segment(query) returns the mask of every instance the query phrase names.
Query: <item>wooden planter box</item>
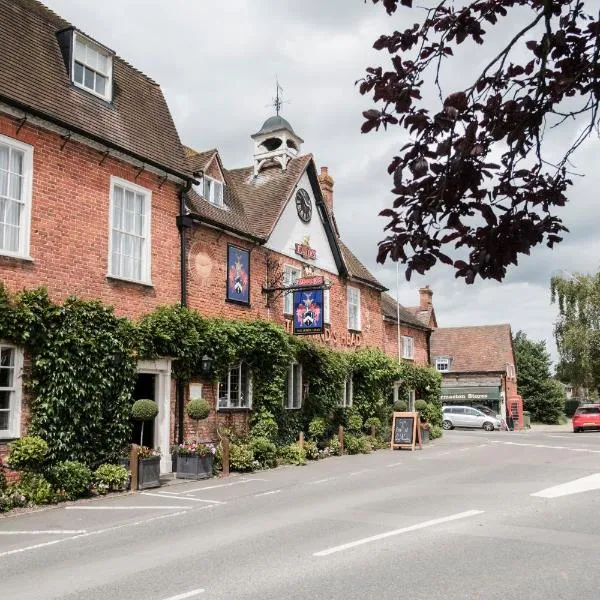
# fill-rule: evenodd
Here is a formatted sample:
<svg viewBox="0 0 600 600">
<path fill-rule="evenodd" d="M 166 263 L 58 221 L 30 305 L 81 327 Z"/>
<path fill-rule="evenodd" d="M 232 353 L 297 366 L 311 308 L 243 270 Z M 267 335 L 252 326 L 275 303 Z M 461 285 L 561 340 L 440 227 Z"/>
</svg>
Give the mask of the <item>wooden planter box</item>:
<svg viewBox="0 0 600 600">
<path fill-rule="evenodd" d="M 422 443 L 424 444 L 429 442 L 430 440 L 430 432 L 428 428 L 422 428 L 421 431 Z"/>
<path fill-rule="evenodd" d="M 146 489 L 158 487 L 161 485 L 160 480 L 160 456 L 138 459 L 138 489 Z"/>
<path fill-rule="evenodd" d="M 195 455 L 191 456 L 181 456 L 177 455 L 177 467 L 176 478 L 193 479 L 200 479 L 211 478 L 213 475 L 213 462 L 214 458 L 212 455 L 202 456 Z"/>
</svg>

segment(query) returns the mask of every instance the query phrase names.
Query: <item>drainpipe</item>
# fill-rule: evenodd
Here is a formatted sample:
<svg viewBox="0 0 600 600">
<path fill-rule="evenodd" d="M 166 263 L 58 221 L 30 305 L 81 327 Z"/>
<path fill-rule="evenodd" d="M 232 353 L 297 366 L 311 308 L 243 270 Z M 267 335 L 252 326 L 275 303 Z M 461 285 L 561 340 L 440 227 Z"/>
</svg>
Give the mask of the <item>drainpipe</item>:
<svg viewBox="0 0 600 600">
<path fill-rule="evenodd" d="M 187 307 L 187 239 L 186 230 L 192 226 L 192 219 L 186 213 L 185 200 L 185 196 L 192 186 L 192 181 L 188 180 L 185 186 L 181 186 L 179 193 L 180 209 L 177 218 L 177 225 L 180 235 L 180 303 L 182 307 Z M 179 444 L 184 443 L 184 400 L 185 388 L 183 380 L 178 378 L 176 392 L 177 420 L 177 439 Z"/>
</svg>

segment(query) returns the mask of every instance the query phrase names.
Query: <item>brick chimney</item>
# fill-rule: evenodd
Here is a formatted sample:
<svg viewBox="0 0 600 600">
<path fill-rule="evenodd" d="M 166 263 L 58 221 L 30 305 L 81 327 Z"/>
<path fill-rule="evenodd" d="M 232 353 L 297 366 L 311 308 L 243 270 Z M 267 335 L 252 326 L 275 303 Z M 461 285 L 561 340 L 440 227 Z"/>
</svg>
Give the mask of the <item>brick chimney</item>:
<svg viewBox="0 0 600 600">
<path fill-rule="evenodd" d="M 428 285 L 427 285 L 419 289 L 420 299 L 420 309 L 425 310 L 429 309 L 432 305 L 432 300 L 433 292 Z"/>
<path fill-rule="evenodd" d="M 328 167 L 322 165 L 320 174 L 318 178 L 323 195 L 324 201 L 327 208 L 330 214 L 333 214 L 333 191 L 334 181 L 332 177 L 328 174 Z"/>
</svg>

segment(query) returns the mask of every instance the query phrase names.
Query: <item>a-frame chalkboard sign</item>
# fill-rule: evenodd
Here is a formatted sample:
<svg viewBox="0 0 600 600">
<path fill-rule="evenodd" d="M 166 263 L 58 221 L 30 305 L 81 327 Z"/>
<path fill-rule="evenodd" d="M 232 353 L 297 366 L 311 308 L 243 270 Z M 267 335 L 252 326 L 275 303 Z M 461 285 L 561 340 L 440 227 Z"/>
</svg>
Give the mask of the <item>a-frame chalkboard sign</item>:
<svg viewBox="0 0 600 600">
<path fill-rule="evenodd" d="M 419 412 L 393 412 L 391 449 L 400 449 L 407 448 L 414 451 L 416 443 L 422 450 L 421 430 L 419 423 Z"/>
</svg>

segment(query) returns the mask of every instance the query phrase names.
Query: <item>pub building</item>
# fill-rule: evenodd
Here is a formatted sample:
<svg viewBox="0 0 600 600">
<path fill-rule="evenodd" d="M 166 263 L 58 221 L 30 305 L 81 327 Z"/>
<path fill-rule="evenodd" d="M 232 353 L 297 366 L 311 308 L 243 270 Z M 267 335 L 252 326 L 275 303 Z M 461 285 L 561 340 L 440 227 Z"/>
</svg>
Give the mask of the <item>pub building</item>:
<svg viewBox="0 0 600 600">
<path fill-rule="evenodd" d="M 516 362 L 510 324 L 443 328 L 436 328 L 431 335 L 431 364 L 442 374 L 442 392 L 441 397 L 443 405 L 486 406 L 505 419 L 510 412 L 516 428 L 523 428 L 523 402 L 517 391 L 517 376 L 515 366 Z"/>
</svg>

